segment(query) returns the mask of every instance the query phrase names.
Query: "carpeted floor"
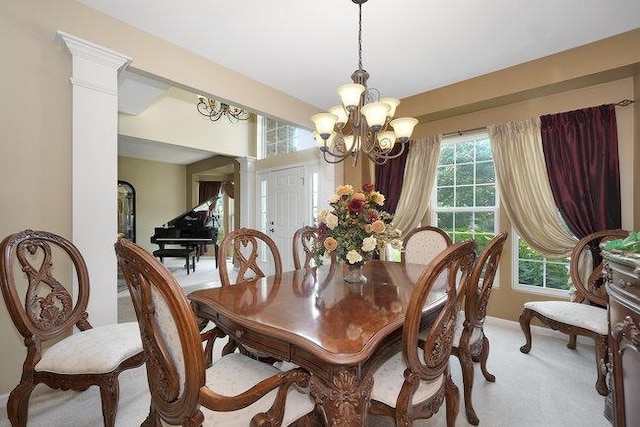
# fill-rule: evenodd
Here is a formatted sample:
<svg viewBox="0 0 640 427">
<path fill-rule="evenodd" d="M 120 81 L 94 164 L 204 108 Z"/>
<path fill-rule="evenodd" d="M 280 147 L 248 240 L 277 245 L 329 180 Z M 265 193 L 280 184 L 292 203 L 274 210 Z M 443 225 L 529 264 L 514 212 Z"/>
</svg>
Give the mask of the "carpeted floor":
<svg viewBox="0 0 640 427">
<path fill-rule="evenodd" d="M 494 318 L 487 318 L 486 332 L 491 342 L 488 368 L 496 377 L 496 383 L 487 383 L 478 368 L 475 372 L 474 403 L 482 427 L 609 427 L 609 423 L 603 416 L 604 398 L 595 391 L 596 370 L 593 345 L 579 338 L 577 350 L 568 350 L 565 335 L 542 328 L 533 328 L 533 347 L 529 355 L 521 354 L 518 348 L 525 342 L 518 323 Z M 33 393 L 30 404 L 29 427 L 93 426 L 102 425 L 99 391 L 94 387 L 82 393 L 54 391 L 40 384 Z M 145 367 L 123 373 L 120 378 L 121 394 L 116 425 L 122 427 L 138 426 L 148 413 L 149 399 Z M 217 285 L 215 266 L 207 266 L 207 260 L 201 260 L 196 269 L 199 279 L 192 272 L 188 277 L 184 271 L 175 273 L 187 292 L 198 287 Z M 444 405 L 437 414 L 429 420 L 421 420 L 415 423 L 416 427 L 445 426 Z M 127 311 L 127 293 L 119 299 L 121 321 L 131 320 L 131 312 Z M 459 387 L 462 395 L 462 384 L 458 360 L 451 358 L 454 381 Z M 0 427 L 9 427 L 6 415 L 6 394 L 0 400 Z M 391 420 L 375 418 L 369 421 L 371 427 L 386 427 L 394 425 Z M 468 426 L 464 413 L 464 405 L 462 401 L 456 426 Z"/>
</svg>

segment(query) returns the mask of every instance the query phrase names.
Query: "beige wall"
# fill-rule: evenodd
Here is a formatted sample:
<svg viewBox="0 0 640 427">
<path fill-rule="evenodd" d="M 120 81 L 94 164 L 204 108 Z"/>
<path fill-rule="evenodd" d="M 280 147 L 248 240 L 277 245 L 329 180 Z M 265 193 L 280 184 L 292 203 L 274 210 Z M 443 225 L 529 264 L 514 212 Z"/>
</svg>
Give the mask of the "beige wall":
<svg viewBox="0 0 640 427">
<path fill-rule="evenodd" d="M 126 181 L 133 185 L 136 192 L 136 242 L 143 247 L 151 252 L 159 247 L 155 244 L 151 244 L 150 239 L 154 232 L 154 228 L 158 227 L 182 213 L 186 210 L 186 166 L 144 160 L 125 157 L 118 157 L 118 179 Z"/>
</svg>

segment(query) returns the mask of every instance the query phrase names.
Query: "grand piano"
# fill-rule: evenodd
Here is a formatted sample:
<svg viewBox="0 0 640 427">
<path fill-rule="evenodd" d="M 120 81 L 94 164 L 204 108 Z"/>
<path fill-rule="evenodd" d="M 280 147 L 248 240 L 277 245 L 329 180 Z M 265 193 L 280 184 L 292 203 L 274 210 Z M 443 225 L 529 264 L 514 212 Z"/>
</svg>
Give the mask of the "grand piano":
<svg viewBox="0 0 640 427">
<path fill-rule="evenodd" d="M 185 212 L 169 221 L 161 227 L 156 227 L 150 243 L 159 244 L 159 249 L 153 252 L 154 256 L 158 257 L 162 262 L 164 257 L 176 257 L 185 258 L 188 275 L 190 267 L 195 271 L 195 262 L 199 257 L 201 248 L 205 245 L 214 245 L 216 264 L 217 269 L 217 262 L 218 248 L 217 241 L 219 225 L 215 216 L 209 216 L 209 208 L 212 203 L 212 198 Z M 179 246 L 179 248 L 166 248 L 165 245 Z"/>
</svg>

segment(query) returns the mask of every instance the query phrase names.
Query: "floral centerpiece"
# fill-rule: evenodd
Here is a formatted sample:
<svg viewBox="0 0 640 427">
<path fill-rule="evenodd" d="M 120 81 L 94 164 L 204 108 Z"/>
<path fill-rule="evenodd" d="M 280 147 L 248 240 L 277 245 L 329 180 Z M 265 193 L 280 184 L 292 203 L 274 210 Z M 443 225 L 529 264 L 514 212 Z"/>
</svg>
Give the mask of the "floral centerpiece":
<svg viewBox="0 0 640 427">
<path fill-rule="evenodd" d="M 382 209 L 385 199 L 384 195 L 375 190 L 373 184 L 364 184 L 362 190 L 357 191 L 350 185 L 342 185 L 337 187 L 335 193 L 329 197 L 330 208 L 321 210 L 316 219 L 318 224 L 318 241 L 314 255 L 316 265 L 321 265 L 324 257 L 330 257 L 339 262 L 360 268 L 360 275 L 352 281 L 366 281 L 361 274 L 361 267 L 363 263 L 371 259 L 388 245 L 395 249 L 402 249 L 401 231 L 389 227 L 393 216 Z"/>
</svg>

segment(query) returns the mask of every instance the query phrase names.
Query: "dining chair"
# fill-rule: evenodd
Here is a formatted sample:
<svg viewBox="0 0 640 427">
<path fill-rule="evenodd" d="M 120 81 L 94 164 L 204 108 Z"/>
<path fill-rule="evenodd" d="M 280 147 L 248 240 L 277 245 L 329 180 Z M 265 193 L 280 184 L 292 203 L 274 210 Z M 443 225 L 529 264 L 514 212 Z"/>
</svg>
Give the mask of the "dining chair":
<svg viewBox="0 0 640 427">
<path fill-rule="evenodd" d="M 606 382 L 605 367 L 609 360 L 607 339 L 608 335 L 608 324 L 607 315 L 608 297 L 602 277 L 602 260 L 599 244 L 605 241 L 628 236 L 628 231 L 616 229 L 600 231 L 590 234 L 579 240 L 572 252 L 570 260 L 570 272 L 571 282 L 575 290 L 575 295 L 571 301 L 530 301 L 524 303 L 524 308 L 519 320 L 526 342 L 519 350 L 526 354 L 530 352 L 532 344 L 530 324 L 534 316 L 550 328 L 569 335 L 568 348 L 575 349 L 577 335 L 591 337 L 595 343 L 596 369 L 597 374 L 596 389 L 600 395 L 606 396 L 609 392 Z"/>
<path fill-rule="evenodd" d="M 259 261 L 261 255 L 270 263 L 273 270 L 274 281 L 279 282 L 282 275 L 282 263 L 280 254 L 274 241 L 266 234 L 258 230 L 247 228 L 239 228 L 225 235 L 220 245 L 218 259 L 220 280 L 223 287 L 267 276 L 263 270 L 267 265 L 260 266 Z M 243 346 L 230 336 L 229 341 L 223 350 L 223 354 L 231 354 L 237 349 L 247 355 L 252 355 L 267 363 L 274 363 L 278 360 L 254 348 Z M 234 267 L 234 273 L 237 267 L 237 274 L 234 281 L 230 276 L 226 261 L 229 256 L 237 261 Z"/>
<path fill-rule="evenodd" d="M 236 262 L 234 269 L 235 270 L 237 266 L 237 275 L 233 284 L 255 279 L 266 276 L 263 270 L 264 266 L 259 265 L 260 256 L 264 257 L 273 269 L 273 275 L 277 278 L 281 277 L 282 273 L 282 263 L 279 251 L 274 241 L 266 234 L 258 230 L 247 228 L 240 228 L 227 233 L 220 244 L 218 258 L 219 272 L 222 286 L 227 286 L 232 284 L 227 265 L 226 260 L 230 255 Z"/>
<path fill-rule="evenodd" d="M 0 244 L 0 285 L 6 306 L 16 328 L 23 337 L 27 351 L 20 382 L 9 395 L 7 406 L 8 418 L 13 426 L 27 426 L 29 400 L 35 385 L 43 383 L 54 389 L 83 391 L 93 385 L 100 388 L 104 426 L 113 426 L 116 418 L 119 396 L 119 375 L 122 371 L 141 366 L 145 360 L 137 324 L 133 322 L 92 327 L 87 310 L 90 287 L 89 273 L 85 262 L 78 248 L 65 238 L 46 231 L 25 230 L 6 237 Z M 77 283 L 77 297 L 73 298 L 69 292 L 74 278 Z"/>
<path fill-rule="evenodd" d="M 298 270 L 298 269 L 311 267 L 315 266 L 314 257 L 315 247 L 318 237 L 316 227 L 309 226 L 305 226 L 295 231 L 292 241 L 292 245 L 294 269 Z M 302 257 L 304 257 L 304 262 L 300 262 Z"/>
<path fill-rule="evenodd" d="M 314 405 L 309 395 L 296 388 L 308 386 L 309 374 L 300 368 L 286 372 L 238 353 L 229 354 L 214 360 L 212 366 L 206 369 L 198 324 L 187 298 L 173 275 L 147 251 L 126 239 L 119 239 L 115 245 L 116 254 L 131 295 L 147 359 L 146 370 L 151 397 L 150 414 L 143 425 L 228 426 L 266 425 L 271 426 L 287 425 L 313 417 Z M 225 334 L 215 327 L 206 333 L 212 342 Z"/>
<path fill-rule="evenodd" d="M 443 230 L 434 226 L 423 226 L 410 230 L 403 240 L 403 250 L 401 253 L 401 262 L 427 264 L 446 248 L 452 244 L 450 236 Z"/>
<path fill-rule="evenodd" d="M 402 331 L 402 350 L 383 363 L 373 374 L 374 382 L 371 394 L 370 414 L 392 417 L 397 426 L 411 426 L 415 419 L 428 418 L 438 411 L 444 400 L 446 404 L 446 414 L 447 426 L 453 427 L 459 410 L 459 390 L 451 378 L 449 361 L 451 355 L 453 338 L 463 297 L 470 278 L 475 256 L 476 243 L 470 239 L 450 246 L 432 260 L 425 269 L 417 283 L 410 298 Z M 445 296 L 444 304 L 428 331 L 424 340 L 419 340 L 419 335 L 424 305 L 432 289 L 441 289 Z"/>
<path fill-rule="evenodd" d="M 490 346 L 489 341 L 483 330 L 486 314 L 486 310 L 495 277 L 505 242 L 508 236 L 508 232 L 504 231 L 495 236 L 487 245 L 480 254 L 475 263 L 465 295 L 464 306 L 464 316 L 459 316 L 453 343 L 452 353 L 458 358 L 461 366 L 466 417 L 469 423 L 473 425 L 478 425 L 479 421 L 472 404 L 472 392 L 474 376 L 474 369 L 473 362 L 480 362 L 481 371 L 487 381 L 494 382 L 496 377 L 487 371 L 487 363 Z"/>
</svg>

